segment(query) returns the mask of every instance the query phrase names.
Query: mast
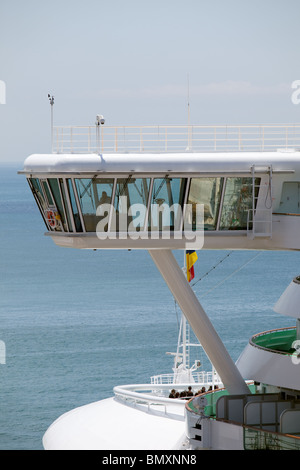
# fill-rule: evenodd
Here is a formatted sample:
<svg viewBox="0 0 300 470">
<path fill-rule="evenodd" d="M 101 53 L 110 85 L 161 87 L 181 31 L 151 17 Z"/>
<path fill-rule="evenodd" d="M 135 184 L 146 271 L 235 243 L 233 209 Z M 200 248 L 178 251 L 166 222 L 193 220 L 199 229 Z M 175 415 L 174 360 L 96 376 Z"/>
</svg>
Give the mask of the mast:
<svg viewBox="0 0 300 470">
<path fill-rule="evenodd" d="M 186 319 L 183 313 L 182 314 L 182 334 L 183 338 L 182 342 L 183 346 L 183 356 L 182 361 L 183 359 L 184 368 L 187 369 L 187 356 L 186 351 L 187 343 L 186 339 L 187 327 Z M 186 277 L 186 250 L 184 250 L 184 271 Z"/>
<path fill-rule="evenodd" d="M 51 148 L 52 154 L 54 149 L 53 146 L 54 131 L 53 122 L 53 112 L 54 100 L 54 96 L 52 96 L 49 94 L 48 93 L 48 98 L 50 103 L 51 109 Z"/>
<path fill-rule="evenodd" d="M 191 135 L 190 118 L 190 101 L 189 84 L 189 73 L 187 76 L 187 102 L 188 120 L 188 143 L 187 150 L 191 150 Z"/>
</svg>

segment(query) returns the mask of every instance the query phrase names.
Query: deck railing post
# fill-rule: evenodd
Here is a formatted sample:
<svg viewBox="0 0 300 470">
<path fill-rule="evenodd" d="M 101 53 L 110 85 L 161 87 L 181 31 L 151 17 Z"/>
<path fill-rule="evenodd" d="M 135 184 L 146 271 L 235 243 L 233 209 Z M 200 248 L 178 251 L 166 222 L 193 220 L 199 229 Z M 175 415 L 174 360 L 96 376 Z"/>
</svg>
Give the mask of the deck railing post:
<svg viewBox="0 0 300 470">
<path fill-rule="evenodd" d="M 140 127 L 140 131 L 139 135 L 140 141 L 140 145 L 139 145 L 141 153 L 143 150 L 143 131 L 142 127 Z"/>
<path fill-rule="evenodd" d="M 217 140 L 216 127 L 214 127 L 214 148 L 215 152 L 217 148 Z"/>
<path fill-rule="evenodd" d="M 165 151 L 167 151 L 168 147 L 168 141 L 167 130 L 167 126 L 165 129 Z"/>
<path fill-rule="evenodd" d="M 118 129 L 119 128 L 115 127 L 115 152 L 118 152 Z"/>
</svg>

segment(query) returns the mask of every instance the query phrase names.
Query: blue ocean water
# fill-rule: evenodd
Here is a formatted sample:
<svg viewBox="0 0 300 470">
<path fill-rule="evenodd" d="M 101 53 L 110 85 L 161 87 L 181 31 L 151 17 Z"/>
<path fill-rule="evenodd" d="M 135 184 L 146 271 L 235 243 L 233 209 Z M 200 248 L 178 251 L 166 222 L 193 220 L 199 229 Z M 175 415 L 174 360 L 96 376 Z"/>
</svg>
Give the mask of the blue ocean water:
<svg viewBox="0 0 300 470">
<path fill-rule="evenodd" d="M 22 166 L 1 165 L 0 172 L 0 339 L 6 345 L 6 364 L 0 364 L 0 450 L 42 450 L 42 436 L 50 424 L 63 413 L 81 405 L 111 396 L 113 387 L 119 384 L 148 382 L 151 374 L 171 372 L 172 360 L 165 351 L 176 351 L 179 314 L 173 299 L 147 252 L 139 251 L 79 251 L 56 247 L 49 237 L 44 236 L 45 228 L 24 176 L 16 174 Z M 275 313 L 271 308 L 295 275 L 300 275 L 299 253 L 292 252 L 206 251 L 198 251 L 198 261 L 195 267 L 195 282 L 194 289 L 234 360 L 238 358 L 251 335 L 268 329 L 292 325 L 295 321 Z M 181 252 L 176 254 L 180 263 L 184 258 Z M 208 366 L 204 355 L 204 367 Z"/>
</svg>

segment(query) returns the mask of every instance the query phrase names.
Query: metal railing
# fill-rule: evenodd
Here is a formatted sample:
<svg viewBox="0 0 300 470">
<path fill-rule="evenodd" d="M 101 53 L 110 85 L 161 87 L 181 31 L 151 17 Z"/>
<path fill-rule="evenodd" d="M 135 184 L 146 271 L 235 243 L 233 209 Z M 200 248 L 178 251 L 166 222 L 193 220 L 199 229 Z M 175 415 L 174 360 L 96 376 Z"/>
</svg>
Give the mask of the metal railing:
<svg viewBox="0 0 300 470">
<path fill-rule="evenodd" d="M 193 372 L 192 375 L 194 388 L 198 385 L 221 385 L 222 383 L 220 377 L 215 373 L 211 372 L 200 371 L 202 372 Z M 167 374 L 162 374 L 151 377 L 151 384 L 174 384 L 174 373 Z"/>
<path fill-rule="evenodd" d="M 121 153 L 132 152 L 174 152 L 197 151 L 267 151 L 279 149 L 300 149 L 300 124 L 280 124 L 276 125 L 226 125 L 208 126 L 200 125 L 178 126 L 109 126 L 71 126 L 53 127 L 52 152 L 57 153 L 102 153 L 117 152 Z"/>
<path fill-rule="evenodd" d="M 177 408 L 179 413 L 183 416 L 185 404 L 186 404 L 186 400 L 174 399 L 169 398 L 166 396 L 158 395 L 157 392 L 162 393 L 164 389 L 168 394 L 170 391 L 169 387 L 165 385 L 143 384 L 135 384 L 131 385 L 127 385 L 117 386 L 113 389 L 115 397 L 122 401 L 130 403 L 135 405 L 140 404 L 148 405 L 147 406 L 150 411 L 151 406 L 159 405 L 164 407 L 166 413 L 168 406 L 172 405 L 172 408 Z"/>
<path fill-rule="evenodd" d="M 247 450 L 300 450 L 300 437 L 293 435 L 278 433 L 264 430 L 248 426 L 243 426 L 244 430 L 244 449 Z"/>
</svg>

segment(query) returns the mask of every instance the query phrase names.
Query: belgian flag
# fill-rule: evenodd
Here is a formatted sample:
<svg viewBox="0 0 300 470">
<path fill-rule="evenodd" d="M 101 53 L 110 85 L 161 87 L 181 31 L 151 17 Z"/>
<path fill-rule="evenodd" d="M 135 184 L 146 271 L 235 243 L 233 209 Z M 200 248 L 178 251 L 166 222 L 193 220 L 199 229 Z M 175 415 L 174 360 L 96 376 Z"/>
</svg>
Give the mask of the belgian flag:
<svg viewBox="0 0 300 470">
<path fill-rule="evenodd" d="M 198 258 L 198 257 L 195 251 L 193 250 L 187 250 L 186 253 L 186 259 L 187 275 L 187 279 L 189 283 L 194 277 L 194 265 Z"/>
</svg>

